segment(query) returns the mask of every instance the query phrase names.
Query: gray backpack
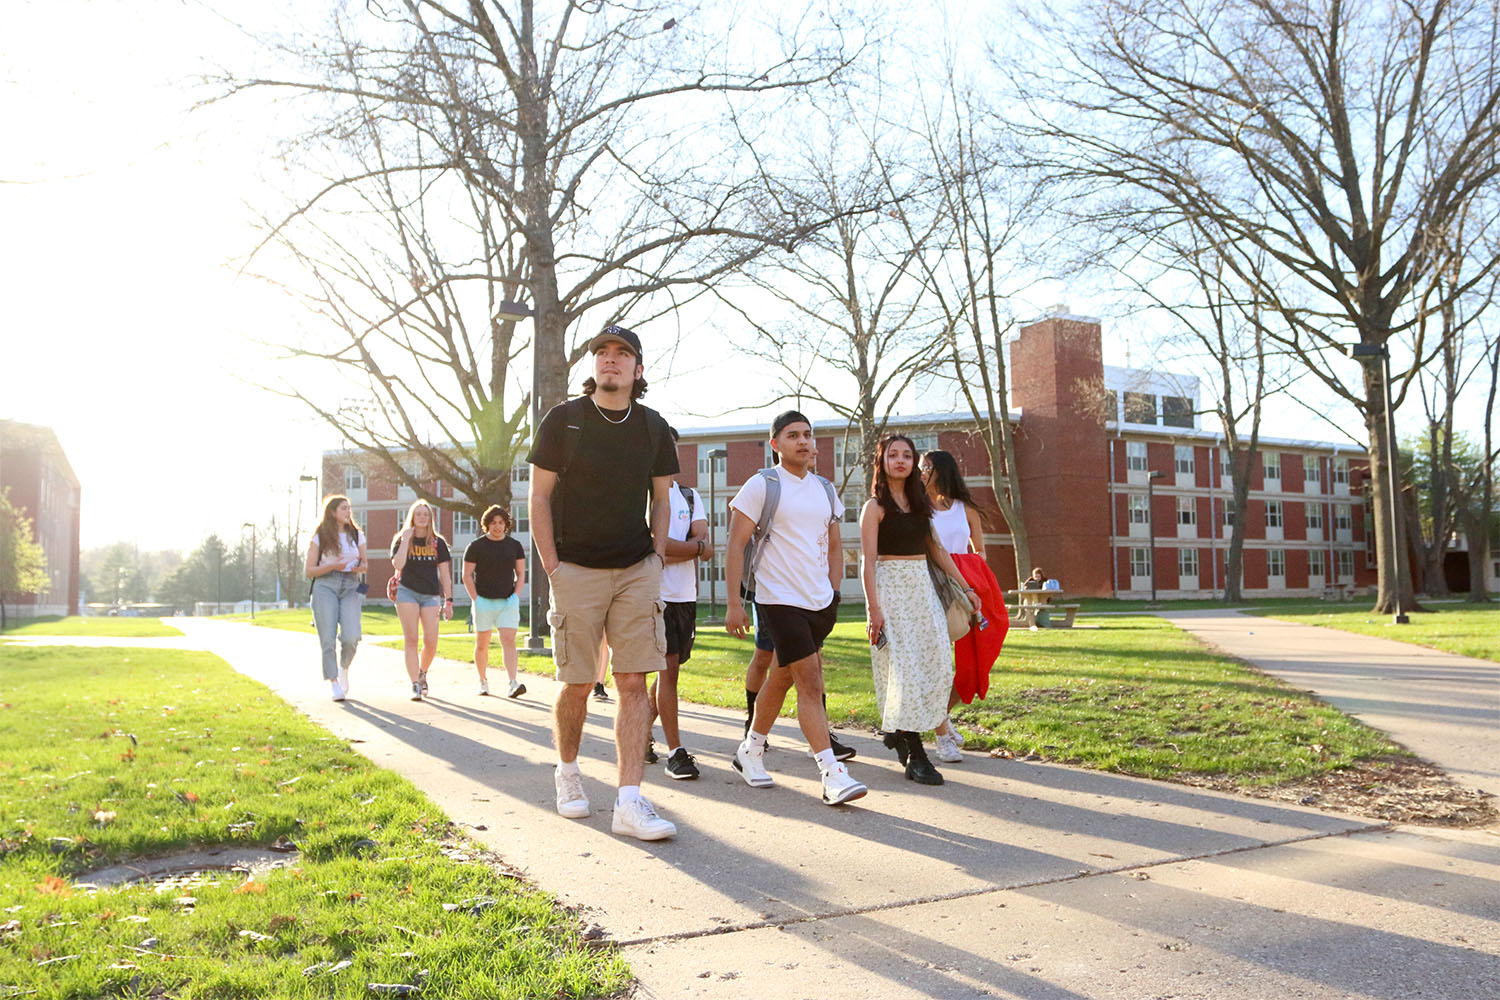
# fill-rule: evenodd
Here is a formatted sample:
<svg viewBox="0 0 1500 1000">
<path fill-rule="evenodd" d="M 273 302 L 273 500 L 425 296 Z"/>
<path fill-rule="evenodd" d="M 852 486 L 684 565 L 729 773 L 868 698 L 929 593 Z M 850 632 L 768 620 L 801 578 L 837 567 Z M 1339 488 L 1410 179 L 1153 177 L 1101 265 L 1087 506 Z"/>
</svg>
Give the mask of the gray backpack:
<svg viewBox="0 0 1500 1000">
<path fill-rule="evenodd" d="M 780 484 L 775 467 L 760 469 L 757 474 L 765 480 L 765 495 L 761 513 L 751 538 L 745 545 L 742 578 L 740 586 L 741 596 L 753 602 L 755 596 L 755 575 L 758 561 L 770 532 L 774 516 L 779 505 L 780 493 Z M 838 519 L 840 502 L 832 482 L 814 473 L 810 474 L 823 485 L 830 504 L 830 523 Z"/>
</svg>

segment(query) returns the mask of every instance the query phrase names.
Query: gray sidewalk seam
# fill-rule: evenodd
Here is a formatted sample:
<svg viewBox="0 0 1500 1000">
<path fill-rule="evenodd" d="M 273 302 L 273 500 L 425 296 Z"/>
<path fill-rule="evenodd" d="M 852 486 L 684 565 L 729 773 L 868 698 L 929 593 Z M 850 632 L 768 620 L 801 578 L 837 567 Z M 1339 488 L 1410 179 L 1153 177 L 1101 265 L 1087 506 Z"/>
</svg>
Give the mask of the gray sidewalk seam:
<svg viewBox="0 0 1500 1000">
<path fill-rule="evenodd" d="M 936 903 L 968 899 L 987 895 L 1069 883 L 1171 865 L 1200 861 L 1333 838 L 1393 831 L 1397 823 L 1380 823 L 1348 829 L 1312 833 L 1277 840 L 1225 848 L 1195 854 L 1161 858 L 1108 868 L 1079 871 L 1073 874 L 1004 885 L 993 885 L 958 891 L 783 918 L 724 925 L 639 938 L 607 941 L 620 949 L 758 930 L 781 928 Z"/>
</svg>

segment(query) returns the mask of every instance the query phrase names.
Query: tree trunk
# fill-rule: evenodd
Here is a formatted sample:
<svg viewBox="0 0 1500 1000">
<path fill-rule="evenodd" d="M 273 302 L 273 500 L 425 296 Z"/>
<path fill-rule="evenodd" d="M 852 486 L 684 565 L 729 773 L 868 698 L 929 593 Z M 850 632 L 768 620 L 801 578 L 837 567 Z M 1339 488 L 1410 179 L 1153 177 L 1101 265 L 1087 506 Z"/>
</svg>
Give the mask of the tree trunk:
<svg viewBox="0 0 1500 1000">
<path fill-rule="evenodd" d="M 1478 511 L 1466 507 L 1461 514 L 1464 530 L 1467 540 L 1467 561 L 1469 574 L 1469 599 L 1474 602 L 1489 602 L 1487 571 L 1490 557 L 1488 525 L 1485 518 L 1477 515 Z"/>
<path fill-rule="evenodd" d="M 1253 452 L 1246 452 L 1243 457 L 1236 453 L 1231 462 L 1231 486 L 1235 515 L 1226 562 L 1225 603 L 1238 603 L 1242 601 L 1243 559 L 1246 517 L 1250 477 L 1250 468 Z"/>
<path fill-rule="evenodd" d="M 1390 439 L 1387 412 L 1387 393 L 1382 366 L 1366 363 L 1364 374 L 1366 427 L 1370 443 L 1370 489 L 1373 511 L 1373 523 L 1365 528 L 1375 533 L 1378 580 L 1376 598 L 1372 611 L 1378 615 L 1423 610 L 1416 606 L 1410 578 L 1406 539 L 1405 520 L 1399 510 L 1400 499 L 1391 497 L 1391 480 L 1394 443 Z"/>
</svg>

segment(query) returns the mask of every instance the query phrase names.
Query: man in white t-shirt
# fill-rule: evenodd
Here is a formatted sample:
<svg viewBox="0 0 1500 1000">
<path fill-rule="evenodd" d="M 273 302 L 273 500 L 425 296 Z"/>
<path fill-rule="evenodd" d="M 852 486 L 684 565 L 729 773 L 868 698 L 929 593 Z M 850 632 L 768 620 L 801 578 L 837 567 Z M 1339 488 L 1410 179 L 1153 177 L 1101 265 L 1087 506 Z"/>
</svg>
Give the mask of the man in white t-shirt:
<svg viewBox="0 0 1500 1000">
<path fill-rule="evenodd" d="M 694 758 L 682 745 L 679 731 L 677 686 L 679 665 L 690 658 L 695 635 L 697 607 L 697 561 L 707 556 L 707 513 L 695 489 L 682 487 L 674 479 L 669 490 L 670 517 L 661 588 L 666 634 L 665 669 L 659 672 L 651 685 L 650 694 L 653 718 L 659 717 L 668 751 L 665 770 L 668 777 L 679 780 L 695 779 L 700 776 Z M 655 763 L 648 741 L 647 763 Z M 678 439 L 677 430 L 670 429 L 674 442 Z"/>
<path fill-rule="evenodd" d="M 844 506 L 813 471 L 814 441 L 810 420 L 797 411 L 787 411 L 774 418 L 770 443 L 781 461 L 769 474 L 778 477 L 779 499 L 755 567 L 755 611 L 769 634 L 777 660 L 757 698 L 751 730 L 737 750 L 734 765 L 751 787 L 769 787 L 773 782 L 763 765 L 764 744 L 789 688 L 796 686 L 798 721 L 821 771 L 824 802 L 833 806 L 862 797 L 868 789 L 853 779 L 831 750 L 823 693 L 820 648 L 836 621 L 843 557 L 839 534 Z M 733 513 L 726 557 L 726 575 L 730 585 L 725 629 L 741 639 L 749 634 L 749 619 L 737 586 L 742 577 L 745 548 L 760 521 L 766 498 L 766 476 L 753 475 L 730 502 Z"/>
</svg>

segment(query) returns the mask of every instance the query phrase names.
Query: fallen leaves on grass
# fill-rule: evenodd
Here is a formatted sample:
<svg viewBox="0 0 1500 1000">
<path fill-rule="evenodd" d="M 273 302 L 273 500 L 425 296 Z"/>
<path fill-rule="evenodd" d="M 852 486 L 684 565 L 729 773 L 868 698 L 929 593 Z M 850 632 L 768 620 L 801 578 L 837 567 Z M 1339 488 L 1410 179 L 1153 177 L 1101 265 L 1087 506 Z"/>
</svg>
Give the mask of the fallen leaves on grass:
<svg viewBox="0 0 1500 1000">
<path fill-rule="evenodd" d="M 72 888 L 67 881 L 56 876 L 48 876 L 35 886 L 37 891 L 44 895 L 52 895 L 66 898 L 73 894 Z"/>
<path fill-rule="evenodd" d="M 97 810 L 93 815 L 94 821 L 101 826 L 107 825 L 115 820 L 117 816 L 116 811 Z"/>
<path fill-rule="evenodd" d="M 247 880 L 233 890 L 233 894 L 264 894 L 266 890 L 265 883 Z"/>
</svg>

